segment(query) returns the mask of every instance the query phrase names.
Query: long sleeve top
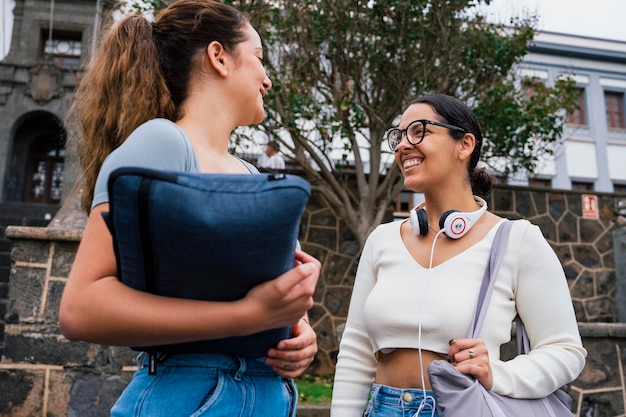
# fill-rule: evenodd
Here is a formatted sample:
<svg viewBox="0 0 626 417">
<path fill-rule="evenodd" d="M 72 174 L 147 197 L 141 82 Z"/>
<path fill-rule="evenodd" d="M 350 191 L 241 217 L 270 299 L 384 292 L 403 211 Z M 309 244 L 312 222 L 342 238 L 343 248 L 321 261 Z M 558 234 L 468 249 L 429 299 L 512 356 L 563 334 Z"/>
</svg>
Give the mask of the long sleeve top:
<svg viewBox="0 0 626 417">
<path fill-rule="evenodd" d="M 493 228 L 481 241 L 445 262 L 430 269 L 423 267 L 414 260 L 404 245 L 400 233 L 401 221 L 381 225 L 369 236 L 363 249 L 357 272 L 349 311 L 338 354 L 330 417 L 358 417 L 365 407 L 376 370 L 375 351 L 386 348 L 418 348 L 418 326 L 421 321 L 421 349 L 447 354 L 450 339 L 467 338 L 479 291 L 497 226 Z M 543 236 L 539 228 L 525 220 L 519 220 L 514 223 L 480 335 L 488 349 L 493 375 L 492 392 L 518 398 L 536 398 L 545 396 L 575 379 L 584 367 L 586 352 L 582 344 L 564 271 L 556 255 Z M 520 315 L 528 333 L 532 351 L 508 361 L 500 360 L 500 346 L 511 340 L 511 324 L 516 314 Z"/>
</svg>

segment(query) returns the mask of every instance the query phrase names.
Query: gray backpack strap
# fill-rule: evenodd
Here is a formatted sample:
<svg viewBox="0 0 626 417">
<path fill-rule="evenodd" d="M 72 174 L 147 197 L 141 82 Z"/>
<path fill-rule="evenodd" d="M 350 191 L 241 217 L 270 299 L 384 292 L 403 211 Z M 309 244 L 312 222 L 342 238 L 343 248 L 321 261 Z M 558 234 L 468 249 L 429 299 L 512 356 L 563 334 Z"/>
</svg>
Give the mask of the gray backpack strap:
<svg viewBox="0 0 626 417">
<path fill-rule="evenodd" d="M 490 258 L 484 273 L 483 279 L 480 290 L 476 309 L 473 316 L 469 333 L 467 338 L 477 338 L 480 332 L 488 308 L 489 302 L 495 283 L 500 265 L 508 243 L 508 239 L 512 225 L 512 222 L 505 219 L 499 227 L 494 238 L 490 254 Z"/>
</svg>

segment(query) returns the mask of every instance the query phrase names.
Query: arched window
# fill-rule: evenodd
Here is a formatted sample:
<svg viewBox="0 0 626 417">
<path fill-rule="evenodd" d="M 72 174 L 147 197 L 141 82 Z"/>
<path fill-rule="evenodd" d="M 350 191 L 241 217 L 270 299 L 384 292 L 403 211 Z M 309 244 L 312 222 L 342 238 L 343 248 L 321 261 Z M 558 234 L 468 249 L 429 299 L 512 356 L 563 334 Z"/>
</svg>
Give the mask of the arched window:
<svg viewBox="0 0 626 417">
<path fill-rule="evenodd" d="M 35 111 L 23 115 L 16 121 L 11 134 L 12 138 L 10 154 L 8 158 L 4 183 L 4 201 L 55 204 L 60 204 L 62 198 L 66 134 L 61 122 L 56 115 L 45 111 Z"/>
<path fill-rule="evenodd" d="M 53 204 L 60 203 L 62 195 L 64 160 L 65 153 L 64 146 L 64 138 L 56 137 L 49 134 L 45 134 L 32 142 L 28 154 L 28 160 L 25 178 L 24 201 L 26 202 L 49 203 Z"/>
</svg>

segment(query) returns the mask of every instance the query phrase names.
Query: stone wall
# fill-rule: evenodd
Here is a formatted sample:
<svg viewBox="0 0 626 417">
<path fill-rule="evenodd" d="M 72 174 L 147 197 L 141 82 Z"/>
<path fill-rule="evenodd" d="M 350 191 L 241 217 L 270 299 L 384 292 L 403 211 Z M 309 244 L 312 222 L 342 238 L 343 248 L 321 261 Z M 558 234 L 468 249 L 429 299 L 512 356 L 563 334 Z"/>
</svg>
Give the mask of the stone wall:
<svg viewBox="0 0 626 417">
<path fill-rule="evenodd" d="M 0 365 L 0 417 L 104 416 L 135 370 L 134 353 L 127 349 L 80 343 L 70 343 L 60 335 L 57 319 L 58 302 L 79 242 L 85 219 L 79 212 L 76 201 L 68 200 L 47 228 L 27 227 L 9 227 L 5 233 L 13 242 L 11 274 L 5 320 L 5 349 Z M 539 225 L 563 262 L 584 341 L 589 353 L 585 371 L 567 388 L 574 398 L 576 416 L 618 416 L 626 413 L 623 393 L 626 389 L 623 367 L 626 348 L 626 326 L 618 322 L 617 283 L 615 268 L 613 235 L 620 230 L 615 215 L 619 201 L 626 196 L 599 195 L 599 219 L 587 219 L 582 216 L 581 193 L 507 187 L 499 187 L 488 202 L 493 211 L 511 218 L 526 218 Z M 349 230 L 327 205 L 323 196 L 314 194 L 303 219 L 301 241 L 304 249 L 318 257 L 324 266 L 310 318 L 318 334 L 319 351 L 310 373 L 333 373 L 340 332 L 344 323 L 359 253 L 359 247 Z M 298 416 L 311 415 L 303 406 Z M 327 410 L 322 407 L 316 415 L 327 415 Z"/>
<path fill-rule="evenodd" d="M 549 190 L 500 186 L 494 192 L 488 202 L 490 209 L 498 214 L 512 219 L 525 218 L 539 226 L 562 262 L 571 291 L 578 322 L 618 322 L 618 310 L 616 300 L 616 280 L 612 231 L 616 229 L 616 212 L 619 201 L 626 199 L 613 194 L 597 194 L 599 205 L 599 219 L 582 218 L 582 193 L 571 191 L 553 192 Z M 305 218 L 303 247 L 318 257 L 323 263 L 324 269 L 316 298 L 317 303 L 310 314 L 317 331 L 320 351 L 312 371 L 323 373 L 332 372 L 338 348 L 338 337 L 346 317 L 359 253 L 358 245 L 342 221 L 332 214 L 332 210 L 322 202 L 323 196 L 313 203 Z"/>
</svg>

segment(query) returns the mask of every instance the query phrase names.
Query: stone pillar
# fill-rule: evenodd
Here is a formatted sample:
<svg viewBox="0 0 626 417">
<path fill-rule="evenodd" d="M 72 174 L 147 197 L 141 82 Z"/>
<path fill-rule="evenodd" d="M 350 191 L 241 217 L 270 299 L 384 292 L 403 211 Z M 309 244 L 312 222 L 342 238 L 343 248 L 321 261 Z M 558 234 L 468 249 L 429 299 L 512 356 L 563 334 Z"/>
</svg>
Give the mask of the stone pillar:
<svg viewBox="0 0 626 417">
<path fill-rule="evenodd" d="M 623 227 L 612 230 L 614 253 L 614 257 L 616 281 L 616 292 L 618 315 L 619 322 L 626 323 L 626 228 Z"/>
<path fill-rule="evenodd" d="M 61 335 L 58 323 L 58 305 L 87 219 L 79 210 L 79 199 L 76 195 L 68 199 L 48 227 L 8 227 L 5 235 L 13 241 L 11 272 L 5 324 L 5 346 L 0 368 L 0 417 L 85 417 L 108 416 L 110 408 L 128 382 L 134 369 L 134 353 L 128 349 L 81 343 L 71 343 Z"/>
</svg>

